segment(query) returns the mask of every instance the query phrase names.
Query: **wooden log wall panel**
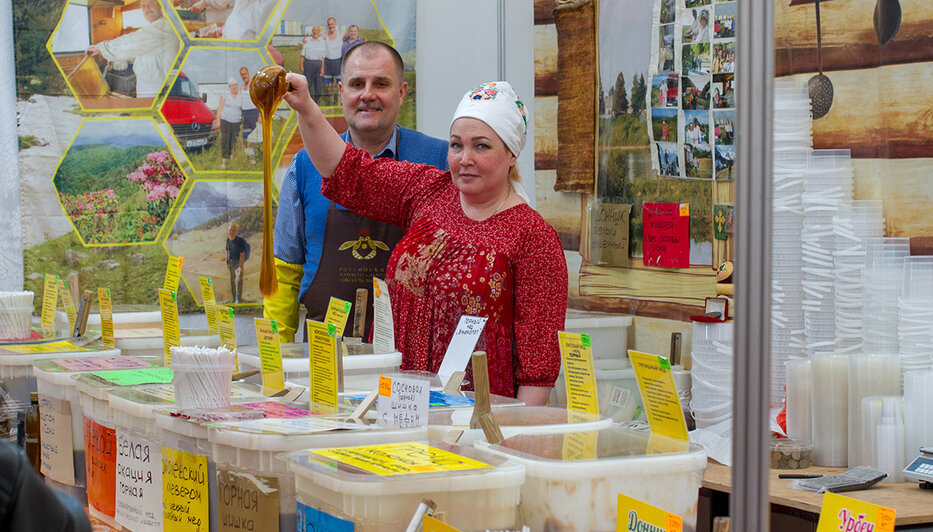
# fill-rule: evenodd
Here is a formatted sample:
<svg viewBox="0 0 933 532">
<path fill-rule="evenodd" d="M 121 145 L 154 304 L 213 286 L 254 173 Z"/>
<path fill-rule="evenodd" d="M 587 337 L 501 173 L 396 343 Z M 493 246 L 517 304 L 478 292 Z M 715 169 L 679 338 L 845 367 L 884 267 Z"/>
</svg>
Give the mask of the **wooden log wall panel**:
<svg viewBox="0 0 933 532">
<path fill-rule="evenodd" d="M 556 0 L 534 0 L 534 24 L 550 24 L 554 22 L 554 18 L 553 11 L 557 4 Z"/>
<path fill-rule="evenodd" d="M 555 24 L 535 25 L 534 50 L 535 94 L 539 96 L 550 95 L 556 95 L 558 90 L 557 61 L 557 32 Z"/>
<path fill-rule="evenodd" d="M 706 297 L 715 296 L 715 275 L 708 265 L 697 265 L 682 269 L 648 268 L 640 264 L 641 258 L 633 258 L 633 266 L 629 268 L 614 268 L 584 264 L 580 271 L 580 296 L 610 297 L 659 301 L 684 305 L 703 305 Z"/>
<path fill-rule="evenodd" d="M 594 188 L 595 166 L 596 104 L 597 77 L 596 50 L 597 43 L 595 2 L 591 0 L 581 0 L 576 2 L 559 5 L 554 11 L 558 37 L 558 96 L 558 152 L 556 189 L 565 192 L 591 192 Z"/>
<path fill-rule="evenodd" d="M 933 4 L 928 0 L 900 0 L 902 15 L 900 28 L 893 40 L 883 47 L 879 45 L 873 24 L 873 14 L 877 0 L 835 0 L 821 3 L 821 21 L 824 71 L 848 70 L 886 65 L 933 60 Z M 775 0 L 775 18 L 776 76 L 817 71 L 816 28 L 815 9 L 813 5 L 789 6 L 788 0 Z"/>
<path fill-rule="evenodd" d="M 813 122 L 814 149 L 851 148 L 853 158 L 909 158 L 926 157 L 933 153 L 933 99 L 931 65 L 926 62 L 883 66 L 869 74 L 864 71 L 841 71 L 828 73 L 835 92 L 832 107 L 827 115 Z M 805 83 L 812 74 L 798 74 L 789 78 Z"/>
<path fill-rule="evenodd" d="M 929 171 L 933 164 L 933 159 L 901 159 L 895 160 L 873 159 L 853 160 L 855 191 L 855 199 L 882 199 L 885 219 L 885 235 L 895 237 L 921 237 L 933 235 L 933 219 L 930 215 L 933 210 L 933 174 Z"/>
<path fill-rule="evenodd" d="M 558 97 L 553 95 L 548 97 L 535 97 L 535 104 L 534 130 L 535 138 L 535 170 L 556 170 L 558 154 Z"/>
<path fill-rule="evenodd" d="M 582 196 L 577 193 L 567 193 L 555 191 L 556 170 L 536 170 L 535 175 L 537 210 L 547 222 L 551 224 L 560 236 L 565 249 L 579 250 L 579 244 L 582 227 L 582 218 L 581 213 L 586 196 Z"/>
</svg>

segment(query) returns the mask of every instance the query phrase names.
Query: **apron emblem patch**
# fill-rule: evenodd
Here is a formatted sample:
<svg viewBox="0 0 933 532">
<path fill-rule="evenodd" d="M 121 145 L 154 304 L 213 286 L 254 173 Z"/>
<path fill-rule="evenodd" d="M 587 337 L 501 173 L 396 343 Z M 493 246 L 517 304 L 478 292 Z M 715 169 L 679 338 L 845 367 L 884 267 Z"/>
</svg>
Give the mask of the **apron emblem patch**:
<svg viewBox="0 0 933 532">
<path fill-rule="evenodd" d="M 389 252 L 389 248 L 384 242 L 377 240 L 373 240 L 370 233 L 366 228 L 362 228 L 359 232 L 357 240 L 353 240 L 347 241 L 341 244 L 338 249 L 342 251 L 350 249 L 353 257 L 358 260 L 370 260 L 376 257 L 379 249 Z"/>
</svg>

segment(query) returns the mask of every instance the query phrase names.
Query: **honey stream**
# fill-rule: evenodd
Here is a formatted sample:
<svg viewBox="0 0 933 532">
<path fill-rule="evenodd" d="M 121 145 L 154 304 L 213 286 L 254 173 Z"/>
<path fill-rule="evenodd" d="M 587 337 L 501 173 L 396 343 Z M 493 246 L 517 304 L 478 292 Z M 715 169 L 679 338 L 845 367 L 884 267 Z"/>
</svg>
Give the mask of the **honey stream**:
<svg viewBox="0 0 933 532">
<path fill-rule="evenodd" d="M 275 64 L 263 68 L 254 75 L 250 83 L 250 97 L 260 112 L 262 124 L 263 144 L 263 233 L 262 260 L 260 278 L 260 291 L 265 296 L 273 296 L 277 291 L 277 281 L 275 269 L 273 246 L 272 193 L 272 141 L 271 120 L 288 89 L 285 69 Z"/>
</svg>

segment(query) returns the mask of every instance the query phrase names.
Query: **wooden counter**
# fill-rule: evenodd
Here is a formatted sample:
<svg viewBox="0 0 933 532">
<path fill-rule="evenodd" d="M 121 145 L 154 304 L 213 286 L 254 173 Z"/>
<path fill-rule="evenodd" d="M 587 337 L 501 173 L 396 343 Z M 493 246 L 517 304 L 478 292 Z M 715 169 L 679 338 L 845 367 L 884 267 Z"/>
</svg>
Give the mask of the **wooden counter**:
<svg viewBox="0 0 933 532">
<path fill-rule="evenodd" d="M 905 526 L 927 524 L 933 524 L 933 490 L 921 490 L 916 482 L 904 482 L 892 484 L 878 484 L 869 489 L 842 493 L 843 495 L 874 504 L 894 509 L 896 513 L 895 525 L 899 528 Z M 780 470 L 770 469 L 769 499 L 772 506 L 772 514 L 789 514 L 780 508 L 796 509 L 797 518 L 804 517 L 806 522 L 816 523 L 822 504 L 823 494 L 798 490 L 792 490 L 788 486 L 793 480 L 777 478 L 782 473 L 821 474 L 833 474 L 843 472 L 845 468 L 814 467 L 802 470 Z M 731 493 L 731 469 L 715 462 L 710 461 L 703 480 L 702 488 L 723 494 Z M 771 531 L 784 530 L 791 530 L 790 528 L 776 528 L 773 523 Z M 704 529 L 698 521 L 698 531 Z M 709 520 L 716 515 L 714 511 Z"/>
</svg>

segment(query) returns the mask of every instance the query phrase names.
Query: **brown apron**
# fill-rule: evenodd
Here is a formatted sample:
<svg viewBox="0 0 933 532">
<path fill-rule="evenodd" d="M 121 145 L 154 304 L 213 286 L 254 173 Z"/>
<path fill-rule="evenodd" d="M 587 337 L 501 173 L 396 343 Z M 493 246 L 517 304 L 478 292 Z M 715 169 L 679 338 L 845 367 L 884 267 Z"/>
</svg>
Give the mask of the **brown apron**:
<svg viewBox="0 0 933 532">
<path fill-rule="evenodd" d="M 346 209 L 338 209 L 331 200 L 325 223 L 325 233 L 321 258 L 317 271 L 302 300 L 308 311 L 308 319 L 323 321 L 331 296 L 354 303 L 357 288 L 366 288 L 370 294 L 367 300 L 366 333 L 368 338 L 372 326 L 373 312 L 372 277 L 384 278 L 391 251 L 405 233 L 401 227 L 368 219 Z M 352 330 L 352 319 L 347 322 L 344 335 L 349 336 Z M 307 341 L 307 330 L 305 330 L 305 341 Z"/>
</svg>

